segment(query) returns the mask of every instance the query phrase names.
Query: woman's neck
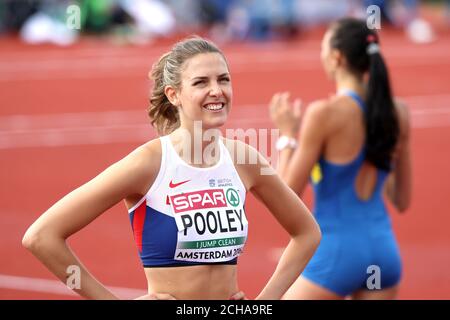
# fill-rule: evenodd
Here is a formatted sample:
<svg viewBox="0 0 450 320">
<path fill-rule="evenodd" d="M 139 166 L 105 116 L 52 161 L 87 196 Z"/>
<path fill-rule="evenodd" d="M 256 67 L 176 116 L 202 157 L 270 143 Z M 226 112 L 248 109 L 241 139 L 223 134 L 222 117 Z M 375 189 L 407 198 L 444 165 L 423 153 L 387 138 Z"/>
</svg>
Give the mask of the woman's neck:
<svg viewBox="0 0 450 320">
<path fill-rule="evenodd" d="M 358 76 L 348 72 L 342 71 L 336 73 L 336 92 L 341 92 L 347 90 L 351 90 L 362 96 L 366 95 L 365 94 L 365 86 L 363 80 L 363 76 Z"/>
<path fill-rule="evenodd" d="M 203 167 L 207 167 L 212 166 L 219 161 L 220 148 L 219 141 L 221 134 L 220 130 L 218 129 L 203 130 L 200 126 L 196 127 L 195 126 L 191 128 L 180 127 L 170 134 L 170 138 L 173 145 L 180 157 L 187 163 L 194 166 Z"/>
</svg>

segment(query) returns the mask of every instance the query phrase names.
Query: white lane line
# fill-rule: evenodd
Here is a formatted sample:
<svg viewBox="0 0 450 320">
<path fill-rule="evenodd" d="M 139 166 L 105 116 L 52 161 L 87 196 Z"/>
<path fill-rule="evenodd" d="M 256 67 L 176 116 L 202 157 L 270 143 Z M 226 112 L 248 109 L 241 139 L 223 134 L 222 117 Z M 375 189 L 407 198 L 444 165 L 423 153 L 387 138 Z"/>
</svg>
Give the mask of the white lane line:
<svg viewBox="0 0 450 320">
<path fill-rule="evenodd" d="M 92 145 L 127 142 L 147 141 L 156 135 L 148 123 L 144 125 L 122 125 L 97 127 L 70 128 L 54 129 L 47 129 L 27 130 L 5 133 L 0 132 L 0 149 L 9 149 L 29 147 L 50 147 L 74 145 Z"/>
<path fill-rule="evenodd" d="M 82 69 L 90 70 L 95 69 L 121 69 L 125 67 L 150 67 L 154 61 L 158 58 L 157 56 L 151 57 L 134 57 L 130 56 L 125 58 L 110 57 L 106 58 L 101 58 L 101 60 L 89 58 L 69 58 L 61 57 L 57 59 L 36 61 L 30 60 L 11 62 L 0 62 L 0 72 L 5 73 L 42 72 L 60 71 L 64 72 Z M 277 64 L 281 69 L 288 61 L 290 66 L 303 67 L 308 67 L 311 62 L 315 62 L 321 68 L 320 59 L 316 52 L 315 54 L 300 52 L 301 53 L 279 54 L 279 55 L 260 53 L 250 59 L 244 54 L 239 55 L 235 54 L 227 58 L 233 67 L 234 66 L 242 68 L 251 65 L 268 64 L 266 63 Z M 434 59 L 418 59 L 414 61 L 406 60 L 404 56 L 398 57 L 390 57 L 389 62 L 395 62 L 394 64 L 402 63 L 406 65 L 416 64 L 418 62 L 433 64 L 448 64 L 449 59 L 438 60 Z M 279 61 L 283 61 L 282 65 Z"/>
<path fill-rule="evenodd" d="M 129 125 L 142 125 L 144 120 L 146 119 L 147 113 L 145 109 L 139 110 L 136 109 L 132 110 L 125 110 L 101 112 L 85 112 L 69 113 L 47 114 L 26 115 L 20 114 L 8 116 L 0 117 L 0 131 L 6 131 L 10 130 L 15 131 L 19 130 L 36 129 L 61 128 L 74 127 L 104 126 L 121 125 L 125 123 Z M 151 123 L 149 119 L 147 123 Z"/>
<path fill-rule="evenodd" d="M 107 76 L 113 76 L 117 77 L 129 75 L 147 75 L 141 70 L 148 70 L 165 49 L 148 51 L 124 50 L 116 50 L 112 48 L 104 48 L 97 51 L 92 49 L 68 51 L 71 55 L 67 57 L 67 52 L 49 51 L 50 56 L 43 55 L 39 60 L 34 55 L 39 54 L 39 51 L 28 54 L 19 55 L 20 59 L 12 57 L 5 59 L 8 55 L 0 55 L 0 81 L 15 81 L 38 80 L 65 79 L 99 78 Z M 296 71 L 303 70 L 318 70 L 322 68 L 318 54 L 319 44 L 311 48 L 300 45 L 273 45 L 269 44 L 260 46 L 247 46 L 244 51 L 232 50 L 226 53 L 233 73 L 254 72 Z M 446 48 L 450 50 L 450 46 L 440 43 L 439 46 L 386 46 L 385 51 L 390 67 L 434 66 L 438 65 L 441 67 L 450 65 Z M 77 51 L 83 53 L 81 56 L 77 55 Z"/>
<path fill-rule="evenodd" d="M 33 60 L 37 63 L 41 61 L 59 59 L 63 57 L 66 60 L 84 58 L 90 58 L 94 64 L 97 60 L 94 58 L 121 58 L 136 57 L 149 58 L 158 57 L 163 53 L 169 50 L 171 46 L 162 46 L 142 48 L 140 47 L 114 47 L 102 46 L 104 47 L 90 48 L 46 49 L 11 51 L 4 51 L 0 52 L 0 61 L 18 62 L 19 61 Z M 229 47 L 225 46 L 222 49 L 228 57 L 234 57 L 248 61 L 248 56 L 257 51 L 258 55 L 252 55 L 252 59 L 262 55 L 266 57 L 270 56 L 274 59 L 292 56 L 298 58 L 305 57 L 318 57 L 318 52 L 320 49 L 320 40 L 312 41 L 307 40 L 299 43 L 281 43 L 269 42 L 256 44 L 246 43 L 245 45 Z M 408 57 L 421 57 L 428 58 L 438 56 L 449 58 L 447 52 L 450 51 L 450 42 L 442 41 L 431 45 L 419 46 L 421 45 L 386 43 L 382 46 L 383 52 L 390 56 L 403 58 Z"/>
<path fill-rule="evenodd" d="M 76 296 L 77 294 L 67 287 L 60 281 L 37 278 L 15 276 L 0 274 L 0 289 L 9 289 L 21 291 L 48 293 L 60 295 Z M 119 297 L 123 299 L 134 299 L 147 293 L 146 290 L 121 287 L 107 286 L 111 291 Z"/>
<path fill-rule="evenodd" d="M 108 77 L 118 78 L 126 76 L 147 79 L 147 73 L 150 69 L 152 62 L 148 61 L 141 63 L 131 61 L 124 63 L 111 64 L 110 66 L 104 64 L 94 65 L 84 68 L 79 68 L 71 67 L 72 62 L 69 61 L 65 63 L 66 67 L 52 70 L 44 69 L 32 69 L 25 71 L 2 71 L 0 67 L 0 82 L 27 81 L 64 80 L 89 79 L 96 79 Z M 286 72 L 315 71 L 322 72 L 322 67 L 318 59 L 308 61 L 284 61 L 287 63 L 254 61 L 238 62 L 230 60 L 230 68 L 232 74 Z M 447 69 L 450 65 L 450 61 L 441 59 L 431 59 L 414 61 L 406 60 L 397 60 L 399 61 L 387 60 L 391 69 L 397 68 L 428 67 L 437 67 Z"/>
<path fill-rule="evenodd" d="M 283 253 L 286 248 L 284 247 L 274 247 L 270 249 L 269 249 L 267 253 L 267 256 L 269 260 L 274 262 L 278 262 L 281 257 Z"/>
<path fill-rule="evenodd" d="M 156 136 L 155 131 L 146 120 L 146 110 L 129 110 L 124 111 L 73 113 L 46 115 L 17 115 L 0 117 L 0 149 L 10 149 L 32 147 L 52 147 L 76 145 L 94 145 L 115 143 L 144 142 Z M 411 108 L 412 128 L 450 127 L 450 94 L 428 96 L 413 96 L 402 98 Z M 265 110 L 265 105 L 236 106 L 227 124 L 227 128 L 240 128 L 247 129 L 253 127 L 262 128 L 272 128 L 273 126 L 268 116 L 255 117 L 261 110 Z"/>
</svg>

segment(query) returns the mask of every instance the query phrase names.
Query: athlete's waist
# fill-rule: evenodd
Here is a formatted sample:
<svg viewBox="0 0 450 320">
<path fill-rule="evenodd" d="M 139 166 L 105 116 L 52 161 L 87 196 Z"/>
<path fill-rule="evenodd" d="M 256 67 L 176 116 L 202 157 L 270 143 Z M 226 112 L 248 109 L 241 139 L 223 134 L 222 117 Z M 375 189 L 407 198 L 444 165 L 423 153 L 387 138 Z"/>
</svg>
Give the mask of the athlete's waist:
<svg viewBox="0 0 450 320">
<path fill-rule="evenodd" d="M 228 299 L 238 291 L 236 265 L 211 264 L 209 265 L 186 266 L 177 268 L 166 267 L 156 268 L 145 268 L 145 272 L 147 279 L 149 292 L 162 292 L 171 294 L 177 299 Z"/>
<path fill-rule="evenodd" d="M 202 266 L 225 265 L 237 265 L 237 257 L 231 260 L 225 261 L 214 261 L 214 260 L 207 262 L 201 262 L 185 261 L 175 260 L 170 258 L 164 259 L 158 259 L 142 257 L 141 258 L 143 265 L 143 267 L 147 269 L 156 268 L 164 269 L 165 268 L 177 268 L 197 266 Z M 200 257 L 207 256 L 204 252 Z M 194 254 L 191 256 L 196 256 L 199 254 L 195 255 Z"/>
</svg>

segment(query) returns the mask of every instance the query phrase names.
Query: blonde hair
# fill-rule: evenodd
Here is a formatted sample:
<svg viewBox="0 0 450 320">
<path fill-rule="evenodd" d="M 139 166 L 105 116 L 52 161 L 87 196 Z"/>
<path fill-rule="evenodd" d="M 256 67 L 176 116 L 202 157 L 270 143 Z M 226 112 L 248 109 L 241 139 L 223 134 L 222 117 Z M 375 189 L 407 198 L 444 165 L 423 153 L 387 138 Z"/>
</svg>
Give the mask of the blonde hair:
<svg viewBox="0 0 450 320">
<path fill-rule="evenodd" d="M 180 126 L 180 121 L 178 109 L 168 99 L 164 91 L 166 86 L 169 85 L 177 89 L 181 88 L 181 73 L 182 65 L 189 59 L 198 54 L 205 53 L 220 53 L 226 62 L 225 57 L 221 50 L 213 43 L 200 37 L 195 36 L 176 43 L 170 51 L 162 55 L 158 61 L 153 65 L 150 75 L 150 79 L 153 80 L 154 84 L 150 98 L 150 105 L 148 109 L 148 114 L 151 119 L 151 123 L 156 129 L 160 135 L 165 135 L 170 133 Z"/>
</svg>

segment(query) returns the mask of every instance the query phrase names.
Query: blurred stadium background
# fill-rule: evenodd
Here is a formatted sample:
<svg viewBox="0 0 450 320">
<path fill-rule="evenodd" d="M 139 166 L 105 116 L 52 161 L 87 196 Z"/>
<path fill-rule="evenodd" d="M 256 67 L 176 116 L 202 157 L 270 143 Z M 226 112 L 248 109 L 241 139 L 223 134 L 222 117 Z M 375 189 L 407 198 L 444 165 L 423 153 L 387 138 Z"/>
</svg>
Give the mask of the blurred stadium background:
<svg viewBox="0 0 450 320">
<path fill-rule="evenodd" d="M 267 103 L 274 92 L 286 90 L 306 103 L 333 93 L 334 88 L 322 72 L 319 55 L 321 37 L 328 23 L 347 15 L 367 17 L 367 6 L 375 4 L 381 8 L 381 47 L 389 66 L 395 94 L 410 106 L 412 121 L 414 199 L 411 208 L 402 216 L 390 210 L 403 258 L 404 270 L 399 299 L 450 299 L 450 170 L 450 1 L 274 0 L 85 0 L 81 1 L 31 0 L 0 0 L 0 299 L 78 299 L 21 246 L 21 239 L 27 227 L 59 198 L 85 182 L 144 142 L 157 136 L 145 114 L 151 84 L 146 77 L 152 63 L 177 40 L 194 33 L 210 38 L 222 47 L 230 62 L 234 88 L 234 105 L 227 128 L 272 128 L 267 111 Z M 75 252 L 96 277 L 123 298 L 136 297 L 145 291 L 145 277 L 139 262 L 125 206 L 121 202 L 69 240 Z M 249 243 L 239 265 L 239 284 L 250 298 L 254 298 L 272 273 L 287 237 L 266 210 L 250 195 L 247 210 L 250 226 Z M 81 14 L 79 28 L 70 28 L 68 22 L 78 7 Z M 313 200 L 309 189 L 304 199 L 310 206 Z"/>
</svg>

